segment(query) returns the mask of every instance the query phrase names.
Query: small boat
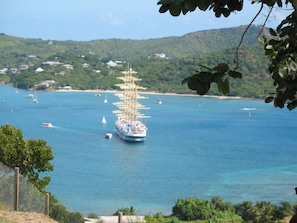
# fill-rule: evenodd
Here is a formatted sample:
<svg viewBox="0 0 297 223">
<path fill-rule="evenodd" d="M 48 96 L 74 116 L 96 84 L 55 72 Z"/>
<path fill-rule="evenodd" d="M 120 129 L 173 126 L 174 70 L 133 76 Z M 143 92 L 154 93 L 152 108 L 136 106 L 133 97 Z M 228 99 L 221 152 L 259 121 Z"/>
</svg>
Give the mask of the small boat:
<svg viewBox="0 0 297 223">
<path fill-rule="evenodd" d="M 38 103 L 37 95 L 36 90 L 35 88 L 35 90 L 33 100 L 34 103 Z"/>
<path fill-rule="evenodd" d="M 104 103 L 108 103 L 107 96 L 106 94 L 105 96 Z"/>
<path fill-rule="evenodd" d="M 146 125 L 142 123 L 139 119 L 146 118 L 151 118 L 144 115 L 139 112 L 140 109 L 150 109 L 143 105 L 138 102 L 138 99 L 145 99 L 147 98 L 138 94 L 138 89 L 146 89 L 136 84 L 137 81 L 142 81 L 134 76 L 132 76 L 138 72 L 132 70 L 129 66 L 127 71 L 122 71 L 123 77 L 117 77 L 125 83 L 115 85 L 119 87 L 124 91 L 122 93 L 114 94 L 121 99 L 121 102 L 117 102 L 113 103 L 120 109 L 112 112 L 117 115 L 118 118 L 115 123 L 116 128 L 119 138 L 125 141 L 130 142 L 141 142 L 145 141 L 146 137 L 147 129 Z"/>
<path fill-rule="evenodd" d="M 98 91 L 98 86 L 97 89 L 97 93 L 93 94 L 97 97 L 101 96 L 100 92 L 99 94 Z"/>
<path fill-rule="evenodd" d="M 48 122 L 43 122 L 42 125 L 44 127 L 48 127 L 49 128 L 53 127 L 52 123 Z"/>
<path fill-rule="evenodd" d="M 30 98 L 33 99 L 34 98 L 34 94 L 28 94 L 27 93 L 26 98 Z"/>
<path fill-rule="evenodd" d="M 102 121 L 102 125 L 106 125 L 107 123 L 105 116 L 103 116 Z"/>
<path fill-rule="evenodd" d="M 15 93 L 18 94 L 19 92 L 17 87 L 17 83 L 16 86 L 16 88 Z"/>
<path fill-rule="evenodd" d="M 112 137 L 112 133 L 106 133 L 105 136 L 106 139 L 111 139 Z"/>
<path fill-rule="evenodd" d="M 162 100 L 157 98 L 155 102 L 157 104 L 162 104 Z"/>
</svg>

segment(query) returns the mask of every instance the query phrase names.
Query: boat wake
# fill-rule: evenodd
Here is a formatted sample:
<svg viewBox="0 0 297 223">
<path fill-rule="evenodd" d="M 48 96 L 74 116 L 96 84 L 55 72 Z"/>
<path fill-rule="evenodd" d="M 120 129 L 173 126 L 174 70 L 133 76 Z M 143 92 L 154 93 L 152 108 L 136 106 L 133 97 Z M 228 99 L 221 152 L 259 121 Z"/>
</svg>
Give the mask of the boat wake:
<svg viewBox="0 0 297 223">
<path fill-rule="evenodd" d="M 240 110 L 249 111 L 256 110 L 256 108 L 243 108 Z"/>
</svg>

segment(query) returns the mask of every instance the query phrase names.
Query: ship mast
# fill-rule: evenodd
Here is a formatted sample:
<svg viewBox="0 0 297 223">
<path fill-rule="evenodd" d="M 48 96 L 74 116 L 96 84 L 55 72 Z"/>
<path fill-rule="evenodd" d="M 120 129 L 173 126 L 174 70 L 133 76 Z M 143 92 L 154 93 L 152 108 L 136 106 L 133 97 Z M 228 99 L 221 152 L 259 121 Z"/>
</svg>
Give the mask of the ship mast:
<svg viewBox="0 0 297 223">
<path fill-rule="evenodd" d="M 149 118 L 149 116 L 146 116 L 140 113 L 138 110 L 143 109 L 150 109 L 136 101 L 139 99 L 143 99 L 147 98 L 138 94 L 138 90 L 142 90 L 147 89 L 136 84 L 137 81 L 141 81 L 141 79 L 137 78 L 132 75 L 137 74 L 137 72 L 132 70 L 131 66 L 128 66 L 128 67 L 127 71 L 122 71 L 121 73 L 125 75 L 117 78 L 123 81 L 123 83 L 115 85 L 119 87 L 124 91 L 120 93 L 115 94 L 121 99 L 121 102 L 115 102 L 114 105 L 115 105 L 120 109 L 113 112 L 115 114 L 121 119 L 127 120 L 128 122 L 135 123 L 135 121 L 139 118 Z"/>
</svg>

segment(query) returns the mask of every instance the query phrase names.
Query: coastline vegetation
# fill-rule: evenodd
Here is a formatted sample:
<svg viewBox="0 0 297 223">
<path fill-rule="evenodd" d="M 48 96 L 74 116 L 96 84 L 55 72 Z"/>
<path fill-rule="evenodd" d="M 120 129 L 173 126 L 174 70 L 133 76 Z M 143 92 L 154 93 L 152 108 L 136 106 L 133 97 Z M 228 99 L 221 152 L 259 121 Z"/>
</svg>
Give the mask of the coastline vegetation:
<svg viewBox="0 0 297 223">
<path fill-rule="evenodd" d="M 241 26 L 233 28 L 204 31 L 188 34 L 181 37 L 170 37 L 158 39 L 142 40 L 144 41 L 114 39 L 110 40 L 98 40 L 85 42 L 71 41 L 55 41 L 35 39 L 25 39 L 8 36 L 0 34 L 0 48 L 3 53 L 0 57 L 0 70 L 6 69 L 0 75 L 0 83 L 7 84 L 23 89 L 56 90 L 60 87 L 69 86 L 76 90 L 113 90 L 121 71 L 126 69 L 128 62 L 138 72 L 138 76 L 142 79 L 142 84 L 149 92 L 188 94 L 197 94 L 186 86 L 182 84 L 182 80 L 189 76 L 194 74 L 201 64 L 208 67 L 213 67 L 220 61 L 232 65 L 234 58 L 234 49 L 238 44 L 240 35 L 245 27 Z M 229 96 L 256 98 L 265 98 L 274 88 L 267 70 L 265 69 L 268 65 L 268 59 L 263 56 L 263 48 L 256 39 L 261 27 L 253 26 L 246 36 L 239 53 L 240 63 L 239 71 L 244 74 L 244 78 L 240 80 L 230 80 L 231 92 Z M 217 88 L 212 86 L 207 95 L 219 95 Z M 56 81 L 48 86 L 39 84 L 47 79 Z M 108 61 L 117 61 L 117 66 L 108 66 Z M 23 65 L 27 65 L 26 69 L 18 69 Z M 42 72 L 37 72 L 38 68 L 42 68 Z M 45 62 L 56 62 L 51 64 Z"/>
</svg>

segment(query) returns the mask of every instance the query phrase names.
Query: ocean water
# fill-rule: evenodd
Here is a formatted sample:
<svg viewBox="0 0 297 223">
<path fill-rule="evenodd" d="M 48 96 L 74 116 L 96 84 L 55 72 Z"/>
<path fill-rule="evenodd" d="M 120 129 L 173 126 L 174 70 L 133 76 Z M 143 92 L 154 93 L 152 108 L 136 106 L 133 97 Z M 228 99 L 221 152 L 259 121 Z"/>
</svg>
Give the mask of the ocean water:
<svg viewBox="0 0 297 223">
<path fill-rule="evenodd" d="M 297 161 L 296 154 L 297 112 L 274 108 L 272 104 L 266 104 L 261 100 L 221 99 L 191 96 L 158 95 L 164 104 L 155 104 L 156 95 L 145 95 L 150 98 L 141 102 L 151 109 L 145 110 L 144 114 L 152 116 L 144 121 L 149 128 L 146 142 L 138 144 L 125 143 L 115 136 L 110 141 L 104 138 L 106 132 L 114 132 L 114 122 L 116 118 L 111 112 L 117 108 L 111 103 L 119 100 L 113 93 L 101 93 L 102 97 L 95 97 L 93 92 L 37 92 L 39 104 L 35 104 L 24 96 L 31 92 L 19 90 L 17 95 L 14 88 L 0 85 L 0 124 L 4 125 L 8 123 L 22 130 L 26 139 L 44 139 L 53 149 L 54 157 L 54 171 L 50 173 L 51 181 L 47 189 L 70 210 L 87 214 L 92 212 L 101 215 L 110 215 L 120 208 L 133 206 L 139 215 L 159 212 L 170 214 L 171 210 L 178 198 L 195 197 L 201 199 L 210 199 L 213 195 L 235 204 L 244 201 L 269 201 L 277 204 L 282 201 L 296 202 L 297 198 L 294 189 L 297 185 Z M 54 128 L 42 128 L 42 122 L 53 122 Z M 101 121 L 104 115 L 108 123 L 103 127 Z M 109 103 L 102 103 L 106 94 Z"/>
</svg>

